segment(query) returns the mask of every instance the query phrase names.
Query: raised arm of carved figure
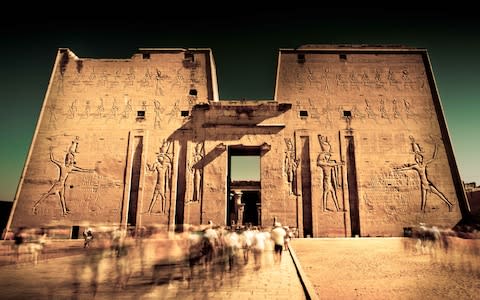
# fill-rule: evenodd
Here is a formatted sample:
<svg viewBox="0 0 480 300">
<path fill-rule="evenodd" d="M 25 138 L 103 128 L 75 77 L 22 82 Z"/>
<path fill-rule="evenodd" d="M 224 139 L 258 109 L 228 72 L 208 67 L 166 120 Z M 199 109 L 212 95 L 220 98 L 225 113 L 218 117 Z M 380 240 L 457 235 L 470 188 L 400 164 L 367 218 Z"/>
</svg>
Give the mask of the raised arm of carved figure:
<svg viewBox="0 0 480 300">
<path fill-rule="evenodd" d="M 77 166 L 73 166 L 72 171 L 77 172 L 95 172 L 95 169 L 90 169 L 82 168 Z"/>
<path fill-rule="evenodd" d="M 50 152 L 50 160 L 55 164 L 60 167 L 61 167 L 62 163 L 62 162 L 55 159 L 53 153 L 53 147 L 51 147 L 49 148 Z"/>
<path fill-rule="evenodd" d="M 414 168 L 415 164 L 411 164 L 413 165 L 405 165 L 402 167 L 394 167 L 393 169 L 397 171 L 401 171 L 410 170 Z"/>
<path fill-rule="evenodd" d="M 434 146 L 434 151 L 431 159 L 427 161 L 427 164 L 431 162 L 435 159 L 436 159 L 436 158 L 438 147 L 436 143 Z"/>
</svg>

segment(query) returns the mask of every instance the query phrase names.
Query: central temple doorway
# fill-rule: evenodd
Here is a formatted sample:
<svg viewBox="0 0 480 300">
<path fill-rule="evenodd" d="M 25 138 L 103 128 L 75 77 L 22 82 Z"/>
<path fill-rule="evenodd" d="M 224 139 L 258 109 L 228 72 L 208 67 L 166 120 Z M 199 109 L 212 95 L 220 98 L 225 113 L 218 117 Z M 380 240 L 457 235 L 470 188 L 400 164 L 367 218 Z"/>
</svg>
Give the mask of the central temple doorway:
<svg viewBox="0 0 480 300">
<path fill-rule="evenodd" d="M 231 146 L 229 149 L 228 161 L 227 218 L 227 225 L 236 226 L 257 226 L 261 225 L 261 200 L 260 167 L 260 147 L 248 146 Z"/>
<path fill-rule="evenodd" d="M 249 225 L 256 226 L 260 225 L 259 221 L 260 215 L 260 190 L 252 191 L 242 190 L 242 202 L 245 204 L 244 208 L 243 225 Z"/>
<path fill-rule="evenodd" d="M 231 185 L 231 192 L 229 196 L 230 201 L 229 210 L 228 224 L 232 226 L 261 226 L 261 200 L 260 191 L 257 183 L 245 185 L 245 182 L 234 181 Z"/>
</svg>

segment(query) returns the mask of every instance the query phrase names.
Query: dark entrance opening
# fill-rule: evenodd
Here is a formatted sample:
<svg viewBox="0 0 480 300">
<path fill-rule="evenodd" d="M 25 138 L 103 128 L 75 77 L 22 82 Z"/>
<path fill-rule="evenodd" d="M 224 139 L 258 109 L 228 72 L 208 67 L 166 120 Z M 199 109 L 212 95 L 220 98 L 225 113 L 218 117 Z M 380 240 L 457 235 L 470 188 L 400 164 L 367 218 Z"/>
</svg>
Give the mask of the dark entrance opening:
<svg viewBox="0 0 480 300">
<path fill-rule="evenodd" d="M 261 209 L 260 176 L 260 156 L 261 152 L 260 147 L 239 145 L 239 146 L 229 146 L 228 164 L 227 193 L 227 215 L 226 225 L 261 225 Z"/>
<path fill-rule="evenodd" d="M 311 181 L 310 157 L 309 140 L 309 136 L 302 136 L 300 140 L 301 140 L 301 156 L 300 167 L 301 181 L 302 203 L 303 235 L 304 237 L 313 236 L 312 208 Z"/>
<path fill-rule="evenodd" d="M 348 185 L 349 201 L 350 211 L 351 233 L 352 237 L 357 235 L 360 236 L 360 228 L 359 207 L 358 190 L 357 183 L 356 170 L 355 153 L 354 140 L 353 136 L 346 136 L 347 146 L 347 177 Z"/>
<path fill-rule="evenodd" d="M 80 235 L 79 232 L 80 234 L 80 227 L 78 226 L 72 226 L 71 237 L 71 239 L 79 239 Z"/>
<path fill-rule="evenodd" d="M 142 169 L 141 166 L 141 159 L 143 148 L 143 136 L 135 136 L 133 142 L 133 146 L 134 148 L 132 165 L 131 182 L 130 195 L 129 200 L 128 211 L 127 224 L 130 226 L 136 226 L 137 214 L 138 194 L 139 190 L 140 174 Z"/>
<path fill-rule="evenodd" d="M 260 225 L 259 222 L 259 214 L 258 207 L 260 204 L 260 191 L 248 191 L 242 190 L 242 202 L 245 206 L 244 205 L 243 225 L 251 225 L 256 226 Z"/>
<path fill-rule="evenodd" d="M 177 193 L 177 197 L 175 203 L 176 203 L 175 214 L 175 231 L 180 232 L 184 230 L 183 226 L 184 222 L 184 202 L 186 191 L 186 181 L 187 159 L 187 140 L 183 137 L 179 142 L 179 151 L 178 170 Z"/>
</svg>

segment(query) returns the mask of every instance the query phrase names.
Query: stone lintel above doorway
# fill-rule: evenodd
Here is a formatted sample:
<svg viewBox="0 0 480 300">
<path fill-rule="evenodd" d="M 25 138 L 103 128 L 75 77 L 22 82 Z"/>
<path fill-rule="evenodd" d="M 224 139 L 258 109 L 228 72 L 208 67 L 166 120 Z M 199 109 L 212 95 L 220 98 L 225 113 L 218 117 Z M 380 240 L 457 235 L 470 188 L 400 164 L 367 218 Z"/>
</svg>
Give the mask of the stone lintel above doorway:
<svg viewBox="0 0 480 300">
<path fill-rule="evenodd" d="M 246 191 L 257 191 L 261 190 L 261 183 L 260 181 L 248 180 L 234 180 L 236 181 L 231 181 L 230 186 L 230 190 L 235 191 L 235 190 Z"/>
<path fill-rule="evenodd" d="M 293 106 L 289 103 L 279 103 L 276 101 L 259 101 L 222 101 L 199 104 L 195 105 L 192 109 L 192 117 L 195 118 L 196 116 L 203 121 L 202 127 L 232 126 L 237 127 L 285 127 L 282 121 L 276 119 Z"/>
<path fill-rule="evenodd" d="M 221 100 L 223 101 L 218 101 L 206 103 L 200 103 L 193 106 L 193 110 L 222 110 L 220 111 L 231 110 L 240 111 L 244 110 L 248 111 L 275 112 L 284 112 L 292 108 L 292 103 L 280 103 L 276 101 L 270 100 L 236 100 L 238 101 L 230 100 Z"/>
</svg>

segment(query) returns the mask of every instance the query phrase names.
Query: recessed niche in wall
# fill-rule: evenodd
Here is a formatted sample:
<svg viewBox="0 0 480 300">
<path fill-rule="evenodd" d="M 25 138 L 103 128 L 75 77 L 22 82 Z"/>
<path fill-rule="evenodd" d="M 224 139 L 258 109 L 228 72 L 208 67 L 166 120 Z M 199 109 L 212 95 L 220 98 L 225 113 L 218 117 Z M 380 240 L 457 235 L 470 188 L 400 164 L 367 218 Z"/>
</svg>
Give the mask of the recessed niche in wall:
<svg viewBox="0 0 480 300">
<path fill-rule="evenodd" d="M 297 62 L 299 63 L 303 63 L 301 64 L 305 63 L 305 54 L 298 54 L 297 57 Z"/>
<path fill-rule="evenodd" d="M 139 111 L 137 111 L 137 119 L 144 119 L 145 117 L 145 111 L 141 110 Z"/>
<path fill-rule="evenodd" d="M 186 61 L 193 62 L 194 60 L 194 54 L 191 52 L 185 52 L 184 55 L 184 60 Z"/>
</svg>

